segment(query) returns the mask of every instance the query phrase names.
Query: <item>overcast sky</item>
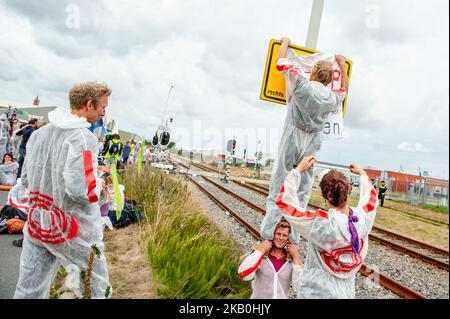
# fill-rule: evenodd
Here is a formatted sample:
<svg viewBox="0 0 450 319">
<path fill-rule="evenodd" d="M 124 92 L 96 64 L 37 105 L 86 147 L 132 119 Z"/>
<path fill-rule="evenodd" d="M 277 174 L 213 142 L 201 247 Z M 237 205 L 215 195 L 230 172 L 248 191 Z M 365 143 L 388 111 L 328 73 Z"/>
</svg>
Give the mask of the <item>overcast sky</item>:
<svg viewBox="0 0 450 319">
<path fill-rule="evenodd" d="M 175 85 L 168 102 L 167 116 L 174 118 L 172 135 L 178 146 L 223 150 L 227 138 L 237 137 L 237 153 L 256 151 L 257 140 L 261 140 L 263 151 L 275 155 L 285 114 L 285 106 L 262 101 L 259 97 L 269 41 L 288 35 L 294 44 L 305 46 L 312 0 L 268 1 L 232 0 L 186 0 L 140 1 L 136 0 L 84 1 L 43 0 L 39 1 L 0 0 L 0 99 L 29 104 L 38 93 L 42 104 L 68 107 L 67 93 L 74 83 L 91 80 L 106 82 L 113 90 L 107 113 L 109 119 L 117 119 L 120 128 L 151 138 L 161 121 L 170 85 Z M 317 50 L 343 54 L 354 62 L 348 99 L 344 138 L 337 142 L 324 142 L 317 159 L 345 165 L 355 160 L 364 166 L 417 174 L 419 169 L 429 171 L 435 177 L 448 178 L 449 172 L 449 30 L 448 0 L 345 0 L 339 1 L 325 0 Z"/>
</svg>

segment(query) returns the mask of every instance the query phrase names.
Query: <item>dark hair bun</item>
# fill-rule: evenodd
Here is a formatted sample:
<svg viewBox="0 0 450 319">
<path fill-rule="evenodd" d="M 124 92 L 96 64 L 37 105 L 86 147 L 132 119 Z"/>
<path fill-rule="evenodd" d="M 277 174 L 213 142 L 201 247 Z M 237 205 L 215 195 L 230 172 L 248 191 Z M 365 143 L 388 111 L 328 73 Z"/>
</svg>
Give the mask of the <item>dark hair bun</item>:
<svg viewBox="0 0 450 319">
<path fill-rule="evenodd" d="M 320 183 L 320 187 L 322 192 L 323 197 L 330 202 L 333 206 L 337 207 L 341 207 L 345 205 L 347 201 L 348 192 L 349 188 L 349 184 L 347 180 L 343 174 L 335 170 L 330 170 L 322 179 Z"/>
</svg>

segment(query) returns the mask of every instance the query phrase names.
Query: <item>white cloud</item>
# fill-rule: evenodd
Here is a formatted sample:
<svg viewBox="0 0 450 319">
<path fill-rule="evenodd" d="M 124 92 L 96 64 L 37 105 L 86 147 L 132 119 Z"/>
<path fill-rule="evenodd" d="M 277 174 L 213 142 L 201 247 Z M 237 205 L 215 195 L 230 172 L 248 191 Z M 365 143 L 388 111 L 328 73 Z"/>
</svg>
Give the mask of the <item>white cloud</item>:
<svg viewBox="0 0 450 319">
<path fill-rule="evenodd" d="M 427 147 L 420 143 L 416 142 L 417 143 L 401 142 L 397 147 L 398 150 L 408 152 L 431 153 L 432 149 L 431 147 Z"/>
<path fill-rule="evenodd" d="M 194 121 L 200 121 L 206 131 L 204 147 L 222 149 L 228 128 L 255 132 L 260 128 L 277 133 L 260 134 L 246 143 L 238 141 L 237 145 L 253 153 L 260 136 L 264 148 L 275 156 L 286 107 L 258 100 L 269 40 L 289 35 L 293 43 L 301 45 L 305 43 L 312 0 L 259 0 L 225 1 L 203 0 L 108 1 L 68 0 L 54 1 L 0 0 L 0 98 L 29 104 L 38 93 L 43 105 L 68 106 L 67 93 L 73 83 L 89 80 L 105 81 L 113 89 L 107 116 L 118 119 L 123 129 L 151 138 L 160 122 L 170 84 L 174 86 L 166 116 L 174 117 L 173 126 L 185 131 L 177 145 L 199 147 L 193 139 L 185 138 L 188 130 L 193 137 Z M 369 161 L 375 166 L 380 164 L 398 167 L 394 159 L 406 154 L 399 147 L 402 141 L 420 141 L 419 146 L 410 142 L 402 148 L 417 150 L 415 154 L 428 155 L 422 150 L 433 150 L 433 159 L 423 159 L 425 167 L 432 160 L 440 162 L 435 166 L 448 167 L 449 96 L 448 91 L 448 2 L 440 0 L 418 1 L 357 0 L 337 1 L 328 0 L 325 4 L 317 50 L 342 53 L 354 62 L 348 100 L 344 139 L 338 143 L 323 144 L 324 161 L 329 161 L 340 152 L 363 164 Z M 77 5 L 80 10 L 80 29 L 70 29 L 65 25 L 67 4 Z M 368 9 L 374 3 L 379 7 L 379 28 L 367 27 Z M 360 151 L 362 143 L 368 149 L 364 152 Z M 418 159 L 407 154 L 412 162 Z"/>
</svg>

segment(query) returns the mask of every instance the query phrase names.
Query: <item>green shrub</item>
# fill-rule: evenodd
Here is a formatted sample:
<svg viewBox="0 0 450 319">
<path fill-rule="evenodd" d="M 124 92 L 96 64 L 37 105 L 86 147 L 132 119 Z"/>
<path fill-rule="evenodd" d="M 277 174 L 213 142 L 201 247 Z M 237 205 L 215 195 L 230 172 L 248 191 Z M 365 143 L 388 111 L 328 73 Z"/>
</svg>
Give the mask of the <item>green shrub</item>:
<svg viewBox="0 0 450 319">
<path fill-rule="evenodd" d="M 223 235 L 192 203 L 185 183 L 160 171 L 143 166 L 140 177 L 136 169 L 132 168 L 127 169 L 122 176 L 127 195 L 141 204 L 146 217 L 148 232 L 148 249 L 149 259 L 152 266 L 153 282 L 159 297 L 164 298 L 248 298 L 251 293 L 250 283 L 242 281 L 237 272 L 239 253 L 236 249 L 236 244 L 229 238 Z"/>
</svg>

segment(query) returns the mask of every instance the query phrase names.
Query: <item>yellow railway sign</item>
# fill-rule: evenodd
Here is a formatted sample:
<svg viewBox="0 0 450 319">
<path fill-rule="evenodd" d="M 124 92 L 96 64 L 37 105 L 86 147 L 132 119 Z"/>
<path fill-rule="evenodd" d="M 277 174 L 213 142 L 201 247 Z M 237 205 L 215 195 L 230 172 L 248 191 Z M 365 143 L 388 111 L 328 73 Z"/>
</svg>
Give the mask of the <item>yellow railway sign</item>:
<svg viewBox="0 0 450 319">
<path fill-rule="evenodd" d="M 276 69 L 278 51 L 281 45 L 281 41 L 273 39 L 270 41 L 264 74 L 260 96 L 261 99 L 267 101 L 282 104 L 286 104 L 285 95 L 285 91 L 286 85 L 284 76 Z M 291 44 L 289 46 L 296 54 L 303 55 L 311 55 L 320 52 L 314 50 Z M 346 62 L 346 71 L 350 82 L 352 67 L 352 61 L 347 59 Z M 343 103 L 343 116 L 345 116 L 346 110 L 347 96 Z"/>
</svg>

